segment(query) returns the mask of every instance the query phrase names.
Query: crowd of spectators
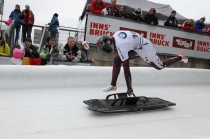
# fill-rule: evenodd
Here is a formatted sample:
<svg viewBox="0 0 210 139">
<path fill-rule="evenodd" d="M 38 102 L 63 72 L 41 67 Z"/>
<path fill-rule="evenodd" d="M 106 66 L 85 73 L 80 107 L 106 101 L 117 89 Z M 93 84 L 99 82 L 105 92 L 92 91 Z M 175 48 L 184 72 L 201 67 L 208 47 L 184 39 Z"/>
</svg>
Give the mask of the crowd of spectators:
<svg viewBox="0 0 210 139">
<path fill-rule="evenodd" d="M 95 14 L 99 14 L 104 15 L 117 17 L 121 18 L 130 19 L 137 21 L 141 21 L 146 23 L 149 24 L 154 25 L 158 25 L 158 19 L 156 15 L 156 10 L 153 8 L 150 9 L 149 13 L 144 16 L 143 15 L 143 11 L 142 13 L 141 7 L 137 7 L 132 14 L 128 13 L 127 13 L 125 5 L 118 8 L 116 1 L 117 0 L 111 0 L 110 4 L 106 7 L 106 3 L 101 0 L 92 0 L 91 4 L 90 5 L 90 11 Z M 107 12 L 107 14 L 103 11 L 106 10 Z"/>
<path fill-rule="evenodd" d="M 56 43 L 56 39 L 52 36 L 48 36 L 46 40 L 46 45 L 42 46 L 40 52 L 38 52 L 38 47 L 32 44 L 32 40 L 30 38 L 26 38 L 24 43 L 19 44 L 24 48 L 18 48 L 21 49 L 24 54 L 23 55 L 22 59 L 27 58 L 40 58 L 40 65 L 47 65 L 53 58 L 53 61 L 63 61 L 77 63 L 82 62 L 91 63 L 95 64 L 97 62 L 93 59 L 89 59 L 89 55 L 88 52 L 89 46 L 87 41 L 81 42 L 83 41 L 77 41 L 79 42 L 75 43 L 75 38 L 73 37 L 69 37 L 67 40 L 67 44 L 61 47 L 58 47 Z M 5 47 L 7 47 L 6 51 L 4 55 L 11 52 L 8 50 L 10 50 L 8 45 L 5 45 Z M 0 46 L 0 50 L 1 52 L 1 48 Z"/>
<path fill-rule="evenodd" d="M 82 41 L 75 42 L 75 38 L 73 37 L 69 37 L 66 44 L 64 46 L 58 47 L 56 44 L 56 34 L 58 33 L 59 27 L 58 13 L 53 14 L 53 16 L 50 23 L 48 23 L 49 27 L 48 31 L 50 32 L 50 36 L 46 39 L 46 45 L 42 46 L 40 52 L 38 52 L 38 48 L 34 45 L 32 44 L 31 35 L 33 24 L 34 26 L 35 17 L 33 13 L 28 4 L 25 5 L 25 9 L 21 12 L 19 4 L 16 4 L 14 9 L 9 16 L 9 19 L 14 20 L 15 20 L 15 25 L 13 31 L 11 28 L 10 35 L 11 36 L 12 36 L 12 32 L 16 31 L 15 42 L 17 44 L 23 48 L 19 47 L 23 52 L 24 53 L 23 60 L 25 57 L 32 58 L 40 58 L 41 60 L 41 65 L 45 65 L 49 62 L 51 58 L 55 61 L 57 60 L 73 62 L 73 63 L 84 62 L 88 62 L 96 64 L 94 59 L 89 59 L 89 55 L 88 52 L 89 46 L 87 41 L 82 42 Z M 9 46 L 6 42 L 1 31 L 0 38 L 0 55 L 3 56 L 9 56 L 11 55 Z M 23 43 L 18 42 L 21 25 L 22 27 L 22 33 Z M 90 5 L 87 5 L 87 11 L 90 11 Z M 8 41 L 9 42 L 11 42 L 11 38 L 10 36 Z"/>
<path fill-rule="evenodd" d="M 155 8 L 151 8 L 148 13 L 149 14 L 143 15 L 141 8 L 142 7 L 138 7 L 131 13 L 127 13 L 126 11 L 126 7 L 124 6 L 122 6 L 118 8 L 116 0 L 111 0 L 107 7 L 106 4 L 103 0 L 92 0 L 91 4 L 88 4 L 89 7 L 90 5 L 90 12 L 95 13 L 93 14 L 98 14 L 117 17 L 122 18 L 130 19 L 133 20 L 146 23 L 147 24 L 154 25 L 158 25 L 158 18 L 156 15 L 156 10 Z M 165 20 L 164 26 L 170 26 L 168 27 L 178 28 L 189 31 L 200 33 L 205 33 L 210 34 L 210 27 L 206 28 L 205 27 L 205 17 L 203 17 L 199 20 L 195 21 L 192 19 L 188 19 L 188 20 L 184 22 L 179 26 L 178 22 L 176 18 L 176 12 L 177 11 L 173 10 L 166 21 Z M 87 7 L 85 12 L 89 11 Z M 81 17 L 85 16 L 84 15 L 84 12 L 83 14 Z M 106 14 L 105 10 L 106 10 L 108 14 Z"/>
</svg>

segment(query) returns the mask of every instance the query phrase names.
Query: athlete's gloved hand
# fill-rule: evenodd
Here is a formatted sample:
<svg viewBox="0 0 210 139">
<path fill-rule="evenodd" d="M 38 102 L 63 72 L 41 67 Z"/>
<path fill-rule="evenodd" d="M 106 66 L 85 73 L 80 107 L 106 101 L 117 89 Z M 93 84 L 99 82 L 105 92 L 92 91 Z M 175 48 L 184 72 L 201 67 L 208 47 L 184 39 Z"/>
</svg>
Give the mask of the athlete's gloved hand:
<svg viewBox="0 0 210 139">
<path fill-rule="evenodd" d="M 57 52 L 51 55 L 54 57 L 57 57 L 59 54 L 59 52 Z"/>
<path fill-rule="evenodd" d="M 47 59 L 50 59 L 51 55 L 49 52 L 46 56 Z"/>
</svg>

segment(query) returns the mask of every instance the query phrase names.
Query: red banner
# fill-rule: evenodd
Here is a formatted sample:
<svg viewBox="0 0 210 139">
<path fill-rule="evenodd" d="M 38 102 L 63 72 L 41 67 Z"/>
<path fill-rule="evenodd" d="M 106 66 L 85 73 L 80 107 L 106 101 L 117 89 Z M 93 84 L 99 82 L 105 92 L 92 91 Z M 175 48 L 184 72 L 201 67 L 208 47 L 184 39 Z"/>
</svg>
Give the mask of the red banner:
<svg viewBox="0 0 210 139">
<path fill-rule="evenodd" d="M 194 50 L 195 46 L 195 40 L 188 39 L 184 38 L 177 37 L 173 37 L 173 42 L 172 47 L 181 48 L 183 49 Z"/>
</svg>

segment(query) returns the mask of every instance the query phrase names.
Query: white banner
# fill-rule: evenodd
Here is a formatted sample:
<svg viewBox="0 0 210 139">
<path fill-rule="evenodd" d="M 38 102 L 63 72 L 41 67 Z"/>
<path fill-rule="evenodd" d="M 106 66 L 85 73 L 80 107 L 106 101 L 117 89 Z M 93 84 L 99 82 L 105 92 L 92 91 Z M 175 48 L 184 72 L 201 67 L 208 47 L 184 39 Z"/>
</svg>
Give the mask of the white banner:
<svg viewBox="0 0 210 139">
<path fill-rule="evenodd" d="M 166 28 L 165 27 L 146 25 L 147 24 L 136 23 L 131 21 L 123 20 L 106 17 L 102 17 L 95 15 L 88 15 L 87 25 L 86 30 L 86 39 L 89 43 L 96 44 L 96 42 L 99 37 L 100 36 L 104 35 L 108 35 L 112 36 L 116 31 L 121 30 L 129 30 L 137 32 L 141 34 L 146 38 L 150 40 L 154 45 L 156 49 L 157 52 L 160 53 L 172 54 L 176 55 L 180 52 L 184 52 L 186 56 L 195 57 L 199 58 L 210 59 L 210 37 L 205 35 L 201 35 L 184 31 Z"/>
<path fill-rule="evenodd" d="M 0 0 L 0 14 L 3 15 L 4 4 L 4 0 Z"/>
</svg>

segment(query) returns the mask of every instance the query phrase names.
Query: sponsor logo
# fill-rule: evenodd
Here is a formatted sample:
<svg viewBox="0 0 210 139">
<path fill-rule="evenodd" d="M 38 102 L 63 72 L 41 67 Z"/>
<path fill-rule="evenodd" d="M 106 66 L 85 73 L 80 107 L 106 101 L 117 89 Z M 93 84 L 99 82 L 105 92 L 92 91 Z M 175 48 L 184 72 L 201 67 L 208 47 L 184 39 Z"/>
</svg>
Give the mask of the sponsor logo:
<svg viewBox="0 0 210 139">
<path fill-rule="evenodd" d="M 196 50 L 200 52 L 210 53 L 210 42 L 200 41 L 198 41 L 197 44 L 197 49 Z"/>
<path fill-rule="evenodd" d="M 95 22 L 90 22 L 90 26 L 89 35 L 96 36 L 100 36 L 104 35 L 113 36 L 113 34 L 116 32 L 109 31 L 109 28 L 112 26 L 108 24 L 99 23 Z"/>
<path fill-rule="evenodd" d="M 140 34 L 145 38 L 147 38 L 147 32 L 145 31 L 132 29 L 123 27 L 120 27 L 120 30 L 126 30 L 135 32 Z"/>
<path fill-rule="evenodd" d="M 155 45 L 161 46 L 165 46 L 169 47 L 169 40 L 168 42 L 165 38 L 166 36 L 167 35 L 158 33 L 150 32 L 150 41 Z"/>
<path fill-rule="evenodd" d="M 195 44 L 195 40 L 188 39 L 184 38 L 177 37 L 173 37 L 173 47 L 179 48 L 183 49 L 194 50 Z"/>
<path fill-rule="evenodd" d="M 122 39 L 123 39 L 127 38 L 127 34 L 125 32 L 121 32 L 117 35 Z"/>
</svg>

